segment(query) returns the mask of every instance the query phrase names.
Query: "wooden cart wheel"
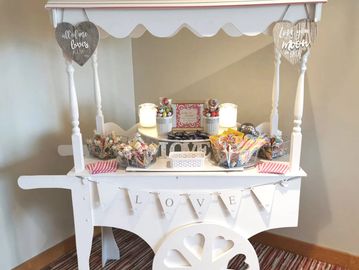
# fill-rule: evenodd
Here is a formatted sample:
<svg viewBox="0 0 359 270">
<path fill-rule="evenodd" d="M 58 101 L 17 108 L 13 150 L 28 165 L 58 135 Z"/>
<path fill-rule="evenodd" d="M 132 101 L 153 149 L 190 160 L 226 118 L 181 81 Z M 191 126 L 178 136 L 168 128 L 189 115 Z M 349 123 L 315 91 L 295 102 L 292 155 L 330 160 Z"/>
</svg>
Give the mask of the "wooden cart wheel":
<svg viewBox="0 0 359 270">
<path fill-rule="evenodd" d="M 245 261 L 249 270 L 259 270 L 259 264 L 256 252 L 250 242 L 232 230 L 219 225 L 202 223 L 197 223 L 182 227 L 174 231 L 167 236 L 155 254 L 153 265 L 153 270 L 178 270 L 182 269 L 193 270 L 229 270 L 228 265 L 231 259 L 237 255 L 242 253 L 246 257 Z"/>
</svg>

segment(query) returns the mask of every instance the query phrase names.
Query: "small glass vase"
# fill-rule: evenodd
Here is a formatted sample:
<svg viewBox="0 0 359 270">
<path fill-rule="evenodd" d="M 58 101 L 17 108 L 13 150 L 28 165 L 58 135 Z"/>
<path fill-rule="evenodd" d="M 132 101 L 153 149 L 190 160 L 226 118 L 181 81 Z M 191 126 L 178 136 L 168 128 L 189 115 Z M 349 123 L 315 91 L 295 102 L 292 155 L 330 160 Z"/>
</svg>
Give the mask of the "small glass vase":
<svg viewBox="0 0 359 270">
<path fill-rule="evenodd" d="M 210 135 L 218 135 L 219 131 L 219 117 L 203 117 L 204 132 L 205 132 Z"/>
<path fill-rule="evenodd" d="M 168 116 L 170 117 L 157 117 L 156 122 L 156 124 L 158 136 L 165 136 L 170 132 L 172 131 L 173 125 L 172 120 L 173 122 L 173 116 Z"/>
</svg>

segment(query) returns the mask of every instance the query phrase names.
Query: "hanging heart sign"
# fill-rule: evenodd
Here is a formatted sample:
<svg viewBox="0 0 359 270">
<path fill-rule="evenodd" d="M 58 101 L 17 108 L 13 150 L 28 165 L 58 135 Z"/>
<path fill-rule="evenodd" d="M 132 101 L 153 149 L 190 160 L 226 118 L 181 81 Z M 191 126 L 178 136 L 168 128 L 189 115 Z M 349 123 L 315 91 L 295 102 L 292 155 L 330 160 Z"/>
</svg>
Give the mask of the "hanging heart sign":
<svg viewBox="0 0 359 270">
<path fill-rule="evenodd" d="M 75 26 L 69 23 L 60 23 L 56 28 L 55 32 L 57 41 L 59 45 L 63 51 L 65 55 L 77 63 L 81 66 L 83 66 L 93 54 L 97 47 L 99 39 L 99 33 L 96 25 L 89 21 L 85 21 L 80 23 Z"/>
<path fill-rule="evenodd" d="M 274 27 L 273 32 L 274 43 L 276 48 L 280 51 L 281 55 L 285 57 L 291 64 L 295 64 L 299 62 L 304 54 L 309 50 L 315 39 L 317 34 L 317 24 L 314 22 L 306 19 L 297 22 L 296 25 L 288 21 L 281 21 L 277 23 Z"/>
</svg>

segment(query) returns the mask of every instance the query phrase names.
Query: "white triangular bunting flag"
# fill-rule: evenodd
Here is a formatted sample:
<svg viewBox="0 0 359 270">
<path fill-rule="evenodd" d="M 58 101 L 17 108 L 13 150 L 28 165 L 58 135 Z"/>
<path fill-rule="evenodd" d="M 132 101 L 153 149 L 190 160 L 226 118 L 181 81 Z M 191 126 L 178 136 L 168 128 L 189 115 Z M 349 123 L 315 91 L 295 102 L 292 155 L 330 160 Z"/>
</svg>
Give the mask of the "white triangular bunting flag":
<svg viewBox="0 0 359 270">
<path fill-rule="evenodd" d="M 131 204 L 132 210 L 135 214 L 141 211 L 145 208 L 148 203 L 150 199 L 150 195 L 149 192 L 145 191 L 129 190 L 128 189 L 128 193 Z"/>
<path fill-rule="evenodd" d="M 164 216 L 168 219 L 171 219 L 175 213 L 177 209 L 181 199 L 181 197 L 179 193 L 171 192 L 159 192 L 158 195 L 158 197 L 162 207 Z"/>
<path fill-rule="evenodd" d="M 219 194 L 220 197 L 227 209 L 230 214 L 234 219 L 237 215 L 241 200 L 242 194 L 242 192 L 240 191 L 233 191 L 235 192 L 229 191 L 221 191 Z"/>
<path fill-rule="evenodd" d="M 107 183 L 102 182 L 98 182 L 97 185 L 98 194 L 100 202 L 102 208 L 107 208 L 114 200 L 118 194 L 119 192 L 119 188 L 115 185 Z"/>
<path fill-rule="evenodd" d="M 276 185 L 274 184 L 268 184 L 270 185 L 265 185 L 254 187 L 251 188 L 251 190 L 263 207 L 268 213 L 270 213 L 272 208 L 273 200 L 276 187 Z"/>
<path fill-rule="evenodd" d="M 201 219 L 205 217 L 209 208 L 212 198 L 211 194 L 207 193 L 190 193 L 192 194 L 188 194 L 190 201 L 199 219 L 200 218 Z"/>
</svg>

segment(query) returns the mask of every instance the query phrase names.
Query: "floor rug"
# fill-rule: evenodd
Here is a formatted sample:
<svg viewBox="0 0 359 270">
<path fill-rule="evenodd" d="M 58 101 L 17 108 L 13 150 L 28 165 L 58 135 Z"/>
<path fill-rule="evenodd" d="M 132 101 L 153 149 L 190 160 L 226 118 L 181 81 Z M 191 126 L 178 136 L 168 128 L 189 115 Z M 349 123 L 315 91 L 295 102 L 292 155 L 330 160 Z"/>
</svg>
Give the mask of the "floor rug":
<svg viewBox="0 0 359 270">
<path fill-rule="evenodd" d="M 121 259 L 118 261 L 111 261 L 107 263 L 104 269 L 111 270 L 151 270 L 154 254 L 150 247 L 139 237 L 129 232 L 116 229 L 114 231 L 116 241 L 121 251 Z M 261 270 L 345 270 L 344 268 L 295 254 L 258 243 L 253 243 L 259 258 Z M 41 270 L 77 270 L 77 264 L 76 249 L 63 256 L 54 262 Z M 101 266 L 101 240 L 99 235 L 94 240 L 90 260 L 90 270 L 96 270 L 103 269 Z M 243 256 L 236 256 L 229 262 L 228 269 L 235 270 L 242 270 L 247 269 Z"/>
</svg>

